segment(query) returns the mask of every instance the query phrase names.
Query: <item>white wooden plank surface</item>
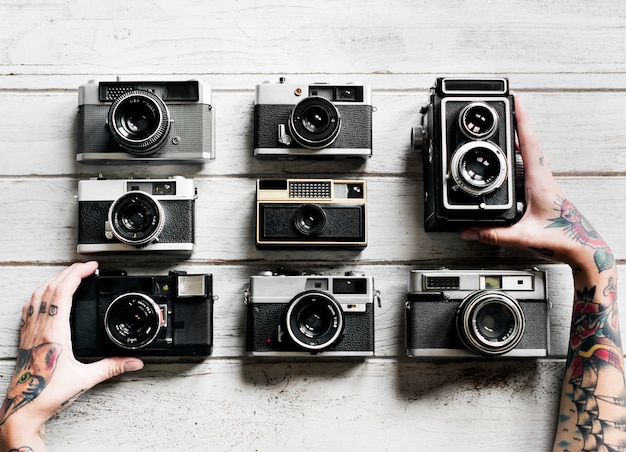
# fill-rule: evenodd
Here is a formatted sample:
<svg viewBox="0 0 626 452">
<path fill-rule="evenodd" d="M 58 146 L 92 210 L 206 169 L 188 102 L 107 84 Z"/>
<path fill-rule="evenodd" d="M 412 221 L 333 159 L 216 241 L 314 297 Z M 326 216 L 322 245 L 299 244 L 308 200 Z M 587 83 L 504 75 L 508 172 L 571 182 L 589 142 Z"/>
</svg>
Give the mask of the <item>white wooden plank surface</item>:
<svg viewBox="0 0 626 452">
<path fill-rule="evenodd" d="M 98 387 L 50 422 L 47 435 L 51 450 L 337 450 L 546 450 L 553 437 L 573 291 L 569 269 L 526 253 L 461 242 L 456 234 L 425 234 L 422 227 L 422 172 L 420 155 L 409 149 L 409 137 L 432 80 L 439 75 L 505 75 L 524 99 L 550 163 L 569 196 L 610 243 L 624 281 L 626 164 L 626 14 L 620 2 L 456 0 L 426 1 L 262 2 L 143 1 L 37 0 L 0 3 L 0 185 L 0 391 L 4 391 L 15 361 L 20 308 L 37 286 L 70 262 L 87 258 L 76 253 L 77 204 L 73 200 L 78 180 L 102 173 L 109 177 L 154 177 L 177 174 L 197 179 L 197 251 L 188 259 L 109 255 L 98 257 L 104 269 L 124 268 L 132 274 L 164 273 L 173 268 L 212 272 L 215 278 L 215 343 L 213 356 L 201 362 L 152 362 L 140 373 L 126 375 Z M 409 269 L 431 266 L 474 268 L 496 265 L 513 268 L 537 265 L 549 272 L 552 358 L 535 362 L 418 363 L 404 356 L 403 306 Z M 75 163 L 77 87 L 90 79 L 112 79 L 116 76 L 154 79 L 197 78 L 213 86 L 217 120 L 217 159 L 203 166 L 123 167 L 89 166 Z M 281 265 L 330 274 L 358 268 L 373 276 L 384 302 L 376 312 L 376 358 L 361 362 L 250 359 L 244 356 L 245 316 L 242 294 L 249 276 Z M 254 84 L 284 75 L 291 81 L 362 82 L 374 86 L 374 157 L 364 162 L 266 162 L 251 158 Z M 363 252 L 261 251 L 253 247 L 255 179 L 261 177 L 362 177 L 368 181 L 369 245 Z M 618 299 L 626 299 L 622 283 Z"/>
</svg>

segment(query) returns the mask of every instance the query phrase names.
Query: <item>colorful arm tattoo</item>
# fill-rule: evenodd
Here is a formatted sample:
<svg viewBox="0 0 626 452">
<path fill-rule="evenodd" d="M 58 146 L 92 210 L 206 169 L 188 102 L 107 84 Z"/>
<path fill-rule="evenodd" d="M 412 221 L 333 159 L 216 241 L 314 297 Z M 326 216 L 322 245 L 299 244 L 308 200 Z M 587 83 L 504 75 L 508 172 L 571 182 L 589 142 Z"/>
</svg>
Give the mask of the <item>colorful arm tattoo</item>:
<svg viewBox="0 0 626 452">
<path fill-rule="evenodd" d="M 549 219 L 550 223 L 546 228 L 562 228 L 576 241 L 595 250 L 594 255 L 594 259 L 599 272 L 609 269 L 615 264 L 615 259 L 609 247 L 599 234 L 588 221 L 570 201 L 558 199 L 557 204 L 557 209 L 560 213 L 559 217 Z"/>
<path fill-rule="evenodd" d="M 0 409 L 0 425 L 1 427 L 9 416 L 38 397 L 45 388 L 51 379 L 56 368 L 58 358 L 62 349 L 62 345 L 55 343 L 43 343 L 31 349 L 26 350 L 22 349 L 19 350 L 17 363 L 15 371 L 7 391 L 7 395 Z"/>
<path fill-rule="evenodd" d="M 623 382 L 623 362 L 616 297 L 617 293 L 614 278 L 609 278 L 608 284 L 602 294 L 602 303 L 596 298 L 596 287 L 584 288 L 576 292 L 572 321 L 572 330 L 567 361 L 567 365 L 571 373 L 569 381 L 573 391 L 567 394 L 576 407 L 576 426 L 582 442 L 582 450 L 626 451 L 626 398 Z M 606 383 L 599 390 L 600 382 L 611 381 L 607 375 L 612 373 L 617 374 L 623 383 L 618 386 L 607 390 Z M 562 441 L 558 446 L 565 451 L 572 447 L 571 441 Z M 560 413 L 561 422 L 569 420 L 571 413 Z"/>
</svg>

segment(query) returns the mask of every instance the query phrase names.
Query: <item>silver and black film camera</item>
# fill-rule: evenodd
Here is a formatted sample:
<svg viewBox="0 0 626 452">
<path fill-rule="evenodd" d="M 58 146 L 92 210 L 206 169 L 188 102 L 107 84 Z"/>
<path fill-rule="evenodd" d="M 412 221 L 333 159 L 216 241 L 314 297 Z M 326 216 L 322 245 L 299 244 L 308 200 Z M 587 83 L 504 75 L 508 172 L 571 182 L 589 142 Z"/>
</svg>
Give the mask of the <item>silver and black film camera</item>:
<svg viewBox="0 0 626 452">
<path fill-rule="evenodd" d="M 295 179 L 262 179 L 257 181 L 257 204 L 256 243 L 257 247 L 336 247 L 350 249 L 363 249 L 367 244 L 366 191 L 366 182 L 361 180 Z"/>
<path fill-rule="evenodd" d="M 423 150 L 425 199 L 424 206 L 424 222 L 426 231 L 451 231 L 474 225 L 504 225 L 516 223 L 521 217 L 525 209 L 523 166 L 520 154 L 515 149 L 516 126 L 513 96 L 509 94 L 508 79 L 438 78 L 431 90 L 429 104 L 422 108 L 421 124 L 413 129 L 412 141 L 414 149 Z"/>
<path fill-rule="evenodd" d="M 372 156 L 372 120 L 371 87 L 367 85 L 352 84 L 336 85 L 317 83 L 309 85 L 286 83 L 282 77 L 279 83 L 268 82 L 257 85 L 256 90 L 254 121 L 254 155 L 258 158 L 334 158 L 356 157 L 365 158 Z"/>
<path fill-rule="evenodd" d="M 195 210 L 196 188 L 193 180 L 178 176 L 165 179 L 104 179 L 98 178 L 80 181 L 78 187 L 78 239 L 77 252 L 82 253 L 110 252 L 127 251 L 145 251 L 191 253 L 194 249 L 195 237 Z"/>
<path fill-rule="evenodd" d="M 378 294 L 374 290 L 373 278 L 350 272 L 343 276 L 304 275 L 299 276 L 277 275 L 269 271 L 250 278 L 249 288 L 246 294 L 247 318 L 246 349 L 251 356 L 374 356 L 374 301 Z"/>
<path fill-rule="evenodd" d="M 127 276 L 123 271 L 115 275 L 93 275 L 83 280 L 74 295 L 71 317 L 71 330 L 74 353 L 78 357 L 126 356 L 130 355 L 157 356 L 210 355 L 212 347 L 213 324 L 212 274 L 187 274 L 183 272 L 171 272 L 165 276 Z"/>
<path fill-rule="evenodd" d="M 78 88 L 78 137 L 77 160 L 84 163 L 172 163 L 176 162 L 201 163 L 215 156 L 214 131 L 214 111 L 211 102 L 211 88 L 196 80 L 183 81 L 140 81 L 91 82 Z"/>
<path fill-rule="evenodd" d="M 406 347 L 408 356 L 423 358 L 509 357 L 522 358 L 544 357 L 548 355 L 549 345 L 549 304 L 547 298 L 546 275 L 541 271 L 497 270 L 414 270 L 410 272 L 406 308 Z"/>
</svg>

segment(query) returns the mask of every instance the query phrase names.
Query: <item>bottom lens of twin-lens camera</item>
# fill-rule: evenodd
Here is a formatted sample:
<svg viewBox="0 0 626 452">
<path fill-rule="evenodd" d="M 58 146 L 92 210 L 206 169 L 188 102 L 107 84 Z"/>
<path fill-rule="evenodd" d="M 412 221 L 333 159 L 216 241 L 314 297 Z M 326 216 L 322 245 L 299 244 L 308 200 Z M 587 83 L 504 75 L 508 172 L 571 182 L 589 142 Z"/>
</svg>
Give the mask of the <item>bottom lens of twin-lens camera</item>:
<svg viewBox="0 0 626 452">
<path fill-rule="evenodd" d="M 157 200 L 147 193 L 139 191 L 133 191 L 127 193 L 116 200 L 111 206 L 109 210 L 109 222 L 113 235 L 121 242 L 137 246 L 143 246 L 153 241 L 162 231 L 165 221 L 163 208 Z"/>
<path fill-rule="evenodd" d="M 113 300 L 106 310 L 104 321 L 105 330 L 110 340 L 118 346 L 125 349 L 140 349 L 150 344 L 157 336 L 161 325 L 162 319 L 160 308 L 150 297 L 140 293 L 126 293 Z"/>
<path fill-rule="evenodd" d="M 525 329 L 525 319 L 521 307 L 515 299 L 504 292 L 486 290 L 474 292 L 463 300 L 459 307 L 456 318 L 457 332 L 464 345 L 469 349 L 477 353 L 485 355 L 499 355 L 509 352 L 517 346 L 523 337 Z"/>
<path fill-rule="evenodd" d="M 306 236 L 313 236 L 322 232 L 326 224 L 326 215 L 323 209 L 317 205 L 313 204 L 305 204 L 297 208 L 293 216 L 293 222 L 294 226 L 299 233 Z"/>
<path fill-rule="evenodd" d="M 455 182 L 461 189 L 471 195 L 476 196 L 484 195 L 492 192 L 502 186 L 507 177 L 508 171 L 507 160 L 503 151 L 497 146 L 488 142 L 478 141 L 476 142 L 470 142 L 463 145 L 455 151 L 450 163 L 452 175 Z"/>
<path fill-rule="evenodd" d="M 337 301 L 328 294 L 314 291 L 310 292 L 304 292 L 297 296 L 291 301 L 285 316 L 285 325 L 289 336 L 296 345 L 308 351 L 320 351 L 333 345 L 343 332 L 344 319 L 341 307 Z"/>
</svg>

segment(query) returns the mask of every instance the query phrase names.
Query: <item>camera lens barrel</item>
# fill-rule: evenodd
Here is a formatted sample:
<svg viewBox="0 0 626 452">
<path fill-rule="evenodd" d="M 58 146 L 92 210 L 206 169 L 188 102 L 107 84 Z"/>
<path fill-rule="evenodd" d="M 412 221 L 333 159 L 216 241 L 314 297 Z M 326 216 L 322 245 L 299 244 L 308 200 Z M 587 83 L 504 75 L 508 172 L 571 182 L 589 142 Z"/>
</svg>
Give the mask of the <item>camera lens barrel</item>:
<svg viewBox="0 0 626 452">
<path fill-rule="evenodd" d="M 289 124 L 290 131 L 293 137 L 301 146 L 311 149 L 321 149 L 329 146 L 335 141 L 339 134 L 341 127 L 341 117 L 339 112 L 334 104 L 326 98 L 316 96 L 312 96 L 304 99 L 295 106 L 291 113 Z"/>
<path fill-rule="evenodd" d="M 507 178 L 508 172 L 508 165 L 506 156 L 500 148 L 492 143 L 484 141 L 473 141 L 464 144 L 455 151 L 450 161 L 450 169 L 454 180 L 458 187 L 467 193 L 473 196 L 479 196 L 491 193 L 503 185 Z"/>
<path fill-rule="evenodd" d="M 110 106 L 107 119 L 109 130 L 114 140 L 123 148 L 132 154 L 139 155 L 149 155 L 159 150 L 167 141 L 171 124 L 169 111 L 164 101 L 152 92 L 144 90 L 132 90 L 120 95 Z"/>
<path fill-rule="evenodd" d="M 491 136 L 497 128 L 498 122 L 498 115 L 495 109 L 486 103 L 482 102 L 472 102 L 463 109 L 459 115 L 459 126 L 462 132 L 470 139 L 485 139 Z"/>
<path fill-rule="evenodd" d="M 112 342 L 121 348 L 133 350 L 142 348 L 152 343 L 158 334 L 162 323 L 162 316 L 160 308 L 148 295 L 131 292 L 120 295 L 111 302 L 106 310 L 104 318 L 104 328 L 107 335 Z"/>
<path fill-rule="evenodd" d="M 111 231 L 116 239 L 124 243 L 140 247 L 145 246 L 156 239 L 163 229 L 165 222 L 165 216 L 163 208 L 159 202 L 152 196 L 145 192 L 139 191 L 129 191 L 113 202 L 109 209 L 108 215 L 108 219 Z"/>
<path fill-rule="evenodd" d="M 322 208 L 315 204 L 304 204 L 295 211 L 293 218 L 293 223 L 297 231 L 304 236 L 314 236 L 322 232 L 326 225 L 327 219 L 326 214 Z"/>
<path fill-rule="evenodd" d="M 305 350 L 315 352 L 321 351 L 333 345 L 343 333 L 344 321 L 343 313 L 340 304 L 329 294 L 316 291 L 306 291 L 296 296 L 290 303 L 285 315 L 284 323 L 288 334 L 292 341 L 299 347 Z"/>
<path fill-rule="evenodd" d="M 525 329 L 525 318 L 519 302 L 503 291 L 491 290 L 484 290 L 474 292 L 464 299 L 459 306 L 456 316 L 456 325 L 458 334 L 462 342 L 469 350 L 482 355 L 492 356 L 504 354 L 514 349 L 522 339 Z"/>
</svg>

